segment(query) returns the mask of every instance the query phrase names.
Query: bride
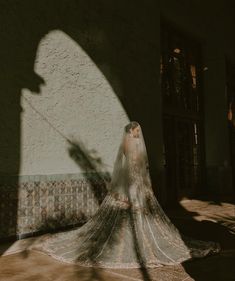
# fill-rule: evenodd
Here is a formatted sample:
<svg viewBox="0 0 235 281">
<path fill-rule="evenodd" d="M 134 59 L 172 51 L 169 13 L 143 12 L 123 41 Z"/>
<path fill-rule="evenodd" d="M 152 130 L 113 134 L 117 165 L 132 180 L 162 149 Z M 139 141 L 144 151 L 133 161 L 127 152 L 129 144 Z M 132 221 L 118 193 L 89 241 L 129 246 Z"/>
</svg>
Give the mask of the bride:
<svg viewBox="0 0 235 281">
<path fill-rule="evenodd" d="M 84 266 L 92 266 L 112 268 L 127 268 L 154 267 L 178 264 L 189 259 L 203 257 L 209 254 L 218 253 L 220 250 L 220 246 L 217 242 L 196 240 L 180 233 L 167 216 L 159 204 L 153 193 L 148 167 L 148 159 L 144 139 L 140 125 L 137 122 L 133 121 L 125 127 L 122 141 L 119 148 L 115 163 L 109 190 L 99 209 L 93 217 L 81 227 L 65 232 L 49 235 L 37 249 L 55 258 L 65 262 L 78 264 Z"/>
</svg>

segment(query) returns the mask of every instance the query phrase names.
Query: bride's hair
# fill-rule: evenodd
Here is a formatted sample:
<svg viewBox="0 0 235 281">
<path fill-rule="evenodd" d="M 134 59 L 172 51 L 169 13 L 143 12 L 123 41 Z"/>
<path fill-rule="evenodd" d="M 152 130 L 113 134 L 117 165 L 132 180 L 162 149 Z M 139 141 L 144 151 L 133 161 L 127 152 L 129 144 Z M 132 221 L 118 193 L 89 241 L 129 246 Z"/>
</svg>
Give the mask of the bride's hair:
<svg viewBox="0 0 235 281">
<path fill-rule="evenodd" d="M 135 121 L 131 121 L 130 123 L 125 126 L 125 132 L 128 132 L 126 133 L 130 132 L 131 129 L 134 129 L 139 126 L 139 123 Z"/>
</svg>

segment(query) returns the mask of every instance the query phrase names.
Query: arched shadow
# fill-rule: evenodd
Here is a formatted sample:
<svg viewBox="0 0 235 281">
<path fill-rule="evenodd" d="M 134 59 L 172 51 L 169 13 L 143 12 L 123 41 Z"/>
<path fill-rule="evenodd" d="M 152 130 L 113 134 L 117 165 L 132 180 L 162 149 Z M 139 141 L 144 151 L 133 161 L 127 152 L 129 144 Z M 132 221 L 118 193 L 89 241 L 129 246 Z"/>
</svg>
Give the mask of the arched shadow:
<svg viewBox="0 0 235 281">
<path fill-rule="evenodd" d="M 17 235 L 17 220 L 18 176 L 20 169 L 21 151 L 21 116 L 24 112 L 21 103 L 21 89 L 27 88 L 36 94 L 40 94 L 40 87 L 45 81 L 34 71 L 37 49 L 40 41 L 50 30 L 59 29 L 66 33 L 84 49 L 107 79 L 120 100 L 130 119 L 139 120 L 144 130 L 148 149 L 150 153 L 151 170 L 153 180 L 157 177 L 155 172 L 156 164 L 156 158 L 153 153 L 159 140 L 156 130 L 152 130 L 151 116 L 155 116 L 155 112 L 159 109 L 158 99 L 156 93 L 158 89 L 158 78 L 159 60 L 158 56 L 159 46 L 153 34 L 158 32 L 158 19 L 156 15 L 157 4 L 154 0 L 144 4 L 140 1 L 132 1 L 127 3 L 123 0 L 113 3 L 106 0 L 100 0 L 94 4 L 92 1 L 69 1 L 62 0 L 54 1 L 23 1 L 13 0 L 1 3 L 0 32 L 1 42 L 0 49 L 1 72 L 0 83 L 0 100 L 2 107 L 0 115 L 1 132 L 0 139 L 0 153 L 1 201 L 12 207 L 10 213 L 3 203 L 0 210 L 1 218 L 0 223 L 1 237 Z M 14 183 L 9 183 L 14 174 Z M 142 99 L 147 94 L 149 99 Z"/>
</svg>

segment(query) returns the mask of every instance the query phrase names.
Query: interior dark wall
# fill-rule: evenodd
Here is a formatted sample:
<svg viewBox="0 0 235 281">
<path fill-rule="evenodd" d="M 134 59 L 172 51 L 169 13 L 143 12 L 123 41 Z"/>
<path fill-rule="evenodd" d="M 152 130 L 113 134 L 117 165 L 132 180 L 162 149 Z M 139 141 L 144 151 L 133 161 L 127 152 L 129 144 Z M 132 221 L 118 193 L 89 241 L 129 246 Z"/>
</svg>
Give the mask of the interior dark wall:
<svg viewBox="0 0 235 281">
<path fill-rule="evenodd" d="M 228 56 L 235 60 L 235 40 L 233 36 L 235 24 L 235 6 L 234 1 L 230 0 L 226 1 L 221 0 L 217 1 L 209 0 L 205 1 L 201 0 L 194 0 L 190 1 L 182 0 L 176 1 L 166 0 L 161 2 L 161 13 L 163 17 L 169 21 L 176 27 L 190 36 L 196 39 L 204 46 L 206 46 L 208 42 L 216 43 L 215 46 L 223 49 Z"/>
</svg>

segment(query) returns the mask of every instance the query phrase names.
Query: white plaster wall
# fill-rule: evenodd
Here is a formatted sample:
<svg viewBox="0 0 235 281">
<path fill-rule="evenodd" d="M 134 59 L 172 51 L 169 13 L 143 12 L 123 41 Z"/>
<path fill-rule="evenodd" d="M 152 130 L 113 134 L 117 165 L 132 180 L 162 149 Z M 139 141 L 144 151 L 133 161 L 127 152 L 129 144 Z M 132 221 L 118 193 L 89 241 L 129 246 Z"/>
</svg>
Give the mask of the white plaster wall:
<svg viewBox="0 0 235 281">
<path fill-rule="evenodd" d="M 21 152 L 20 175 L 45 174 L 77 173 L 81 171 L 79 167 L 69 155 L 68 150 L 69 145 L 65 138 L 67 138 L 76 142 L 82 141 L 88 150 L 95 149 L 97 156 L 100 156 L 108 171 L 112 170 L 114 161 L 121 138 L 124 125 L 129 122 L 126 113 L 109 83 L 98 68 L 82 48 L 67 35 L 61 31 L 55 30 L 48 33 L 41 41 L 38 47 L 37 57 L 35 63 L 35 72 L 43 78 L 45 82 L 41 87 L 40 94 L 35 94 L 26 89 L 22 89 L 22 94 L 21 103 L 23 110 L 21 117 L 22 126 L 21 137 Z"/>
</svg>

